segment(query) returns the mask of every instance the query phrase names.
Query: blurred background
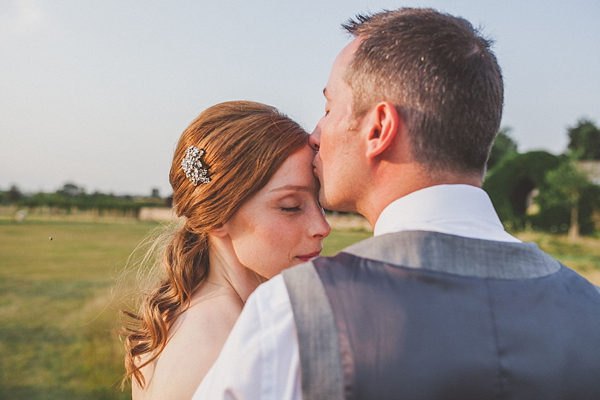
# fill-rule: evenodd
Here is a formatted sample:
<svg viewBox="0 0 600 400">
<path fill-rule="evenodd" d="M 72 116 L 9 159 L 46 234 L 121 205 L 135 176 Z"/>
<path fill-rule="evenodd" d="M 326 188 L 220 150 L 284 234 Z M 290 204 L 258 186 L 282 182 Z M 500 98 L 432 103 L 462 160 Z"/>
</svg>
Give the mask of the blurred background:
<svg viewBox="0 0 600 400">
<path fill-rule="evenodd" d="M 123 352 L 116 331 L 118 309 L 129 307 L 133 275 L 125 267 L 129 255 L 147 233 L 172 221 L 168 175 L 173 151 L 179 135 L 202 110 L 218 102 L 237 99 L 252 100 L 274 105 L 311 131 L 324 112 L 323 90 L 334 58 L 350 40 L 339 25 L 355 15 L 403 6 L 430 7 L 464 17 L 495 41 L 494 48 L 505 78 L 505 107 L 501 130 L 490 157 L 485 186 L 506 228 L 523 240 L 532 241 L 596 283 L 600 283 L 600 73 L 600 4 L 597 0 L 495 1 L 468 0 L 394 1 L 351 0 L 287 2 L 278 1 L 146 1 L 4 0 L 0 2 L 0 398 L 89 399 L 129 398 L 129 389 L 119 390 Z M 372 235 L 367 224 L 355 215 L 327 214 L 334 230 L 326 242 L 326 254 L 332 254 L 353 242 Z"/>
</svg>

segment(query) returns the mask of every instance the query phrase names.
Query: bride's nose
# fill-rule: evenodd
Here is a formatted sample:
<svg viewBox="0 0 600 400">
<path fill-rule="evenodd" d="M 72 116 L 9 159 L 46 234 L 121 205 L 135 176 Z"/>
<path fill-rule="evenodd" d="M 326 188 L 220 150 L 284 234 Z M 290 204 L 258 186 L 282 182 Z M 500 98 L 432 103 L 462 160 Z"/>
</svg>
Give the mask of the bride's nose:
<svg viewBox="0 0 600 400">
<path fill-rule="evenodd" d="M 329 235 L 331 231 L 331 228 L 325 217 L 323 212 L 319 212 L 313 223 L 311 225 L 310 232 L 311 236 L 317 238 L 322 239 Z"/>
</svg>

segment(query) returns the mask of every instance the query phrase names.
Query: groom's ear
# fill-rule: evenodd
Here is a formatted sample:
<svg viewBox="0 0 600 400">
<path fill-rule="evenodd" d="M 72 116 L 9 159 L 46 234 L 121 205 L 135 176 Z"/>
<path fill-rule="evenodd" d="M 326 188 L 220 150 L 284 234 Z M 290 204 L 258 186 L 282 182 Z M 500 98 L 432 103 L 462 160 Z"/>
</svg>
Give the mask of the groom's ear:
<svg viewBox="0 0 600 400">
<path fill-rule="evenodd" d="M 369 116 L 369 130 L 367 138 L 366 156 L 371 159 L 378 156 L 388 149 L 392 147 L 402 121 L 395 106 L 388 102 L 379 102 L 371 112 Z"/>
</svg>

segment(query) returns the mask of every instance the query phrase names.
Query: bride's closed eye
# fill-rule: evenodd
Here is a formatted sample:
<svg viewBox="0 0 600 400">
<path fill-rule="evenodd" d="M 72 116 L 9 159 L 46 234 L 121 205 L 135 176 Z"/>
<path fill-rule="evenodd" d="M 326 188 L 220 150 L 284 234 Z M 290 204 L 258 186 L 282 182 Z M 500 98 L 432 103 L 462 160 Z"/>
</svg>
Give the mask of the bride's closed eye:
<svg viewBox="0 0 600 400">
<path fill-rule="evenodd" d="M 297 199 L 296 196 L 286 196 L 277 203 L 279 210 L 285 213 L 291 213 L 298 212 L 302 210 L 302 202 Z"/>
</svg>

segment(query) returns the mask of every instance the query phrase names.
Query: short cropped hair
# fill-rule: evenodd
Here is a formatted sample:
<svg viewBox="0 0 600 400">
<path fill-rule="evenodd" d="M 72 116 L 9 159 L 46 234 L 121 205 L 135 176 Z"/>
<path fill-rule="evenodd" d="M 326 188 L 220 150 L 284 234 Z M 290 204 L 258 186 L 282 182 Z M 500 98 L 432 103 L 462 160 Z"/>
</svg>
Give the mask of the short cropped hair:
<svg viewBox="0 0 600 400">
<path fill-rule="evenodd" d="M 488 155 L 500 125 L 503 103 L 503 83 L 501 70 L 491 49 L 492 41 L 485 38 L 466 20 L 430 9 L 403 8 L 395 11 L 384 11 L 371 15 L 360 15 L 342 25 L 349 33 L 362 40 L 344 77 L 353 91 L 353 114 L 358 118 L 381 100 L 393 103 L 407 124 L 413 157 L 433 172 L 448 170 L 455 172 L 484 174 Z"/>
</svg>

